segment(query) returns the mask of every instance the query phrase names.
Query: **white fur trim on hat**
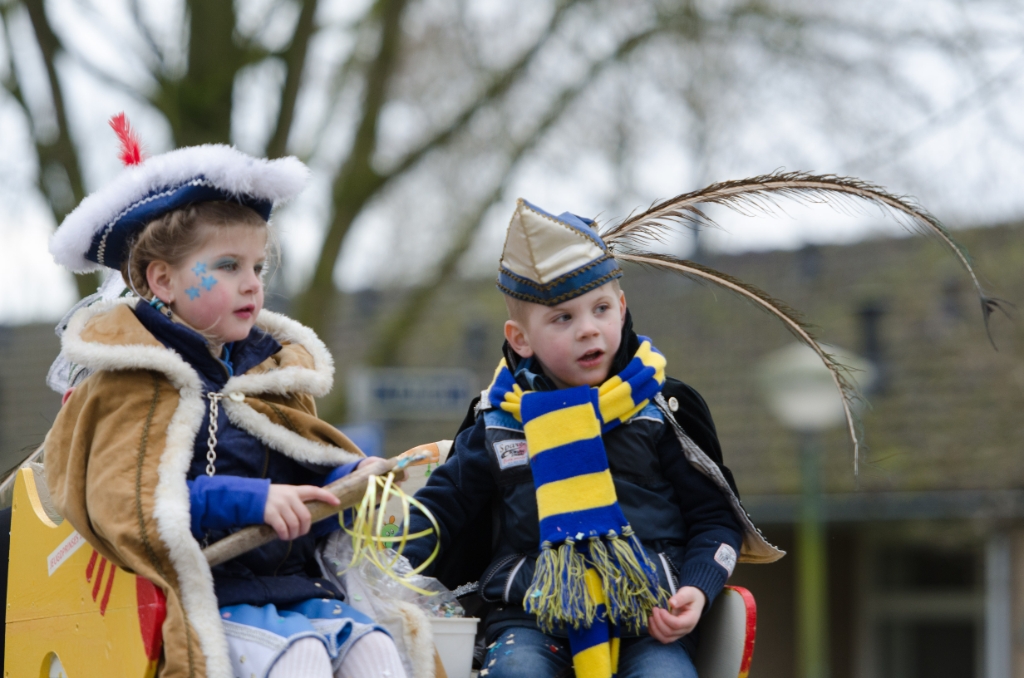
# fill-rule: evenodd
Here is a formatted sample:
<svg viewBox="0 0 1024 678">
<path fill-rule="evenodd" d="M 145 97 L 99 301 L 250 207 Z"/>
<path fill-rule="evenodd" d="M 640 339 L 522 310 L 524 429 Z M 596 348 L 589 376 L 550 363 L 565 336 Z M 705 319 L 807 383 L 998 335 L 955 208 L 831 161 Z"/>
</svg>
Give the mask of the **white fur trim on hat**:
<svg viewBox="0 0 1024 678">
<path fill-rule="evenodd" d="M 158 189 L 182 184 L 201 176 L 218 188 L 230 194 L 269 201 L 275 204 L 292 199 L 302 190 L 309 176 L 309 170 L 298 158 L 288 157 L 272 160 L 254 158 L 230 146 L 218 143 L 184 148 L 148 158 L 140 164 L 127 167 L 112 183 L 88 196 L 66 218 L 51 238 L 49 250 L 57 263 L 77 273 L 99 270 L 103 267 L 85 258 L 96 233 L 112 222 L 125 210 Z"/>
</svg>

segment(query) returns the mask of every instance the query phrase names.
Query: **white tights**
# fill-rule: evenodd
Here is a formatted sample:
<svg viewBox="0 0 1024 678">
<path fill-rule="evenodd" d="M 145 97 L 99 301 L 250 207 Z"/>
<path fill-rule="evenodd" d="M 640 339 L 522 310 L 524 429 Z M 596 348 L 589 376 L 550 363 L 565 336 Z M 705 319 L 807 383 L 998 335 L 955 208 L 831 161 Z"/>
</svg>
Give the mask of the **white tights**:
<svg viewBox="0 0 1024 678">
<path fill-rule="evenodd" d="M 337 673 L 332 673 L 331 663 L 323 643 L 313 638 L 306 638 L 296 641 L 273 666 L 267 678 L 407 678 L 395 645 L 387 635 L 378 631 L 374 631 L 357 640 L 350 649 Z"/>
<path fill-rule="evenodd" d="M 313 638 L 304 638 L 293 643 L 273 666 L 267 678 L 333 678 L 333 674 L 330 659 L 325 647 L 320 640 Z"/>
</svg>

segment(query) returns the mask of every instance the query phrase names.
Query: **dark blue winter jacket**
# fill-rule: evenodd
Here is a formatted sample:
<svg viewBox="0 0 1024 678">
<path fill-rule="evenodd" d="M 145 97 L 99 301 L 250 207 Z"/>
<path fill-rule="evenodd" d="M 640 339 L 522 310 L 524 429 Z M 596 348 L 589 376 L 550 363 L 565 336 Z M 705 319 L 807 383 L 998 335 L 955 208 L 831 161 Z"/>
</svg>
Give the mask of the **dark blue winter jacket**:
<svg viewBox="0 0 1024 678">
<path fill-rule="evenodd" d="M 448 461 L 431 474 L 428 484 L 415 495 L 433 514 L 441 527 L 441 550 L 437 564 L 429 567 L 451 586 L 478 574 L 462 565 L 483 552 L 487 565 L 479 577 L 482 598 L 496 604 L 486 621 L 489 637 L 512 625 L 534 625 L 534 618 L 522 609 L 522 600 L 533 576 L 539 543 L 536 496 L 521 424 L 502 410 L 482 410 L 456 438 Z M 724 491 L 687 462 L 665 412 L 651 404 L 626 423 L 602 436 L 620 507 L 659 571 L 663 587 L 672 592 L 683 586 L 695 586 L 705 593 L 709 606 L 728 578 L 742 542 L 742 528 Z M 673 400 L 689 409 L 691 435 L 720 456 L 709 411 L 696 391 L 673 379 Z M 549 380 L 533 371 L 533 361 L 519 361 L 507 352 L 518 382 L 524 389 L 551 390 Z M 412 541 L 404 552 L 415 565 L 425 561 L 436 543 L 429 538 Z M 430 528 L 429 520 L 416 510 L 410 518 L 411 533 Z M 631 358 L 630 347 L 637 344 L 629 324 L 624 332 L 623 353 Z M 490 515 L 489 525 L 478 522 L 481 515 Z M 461 575 L 450 575 L 454 567 Z M 477 533 L 466 531 L 471 524 Z"/>
</svg>

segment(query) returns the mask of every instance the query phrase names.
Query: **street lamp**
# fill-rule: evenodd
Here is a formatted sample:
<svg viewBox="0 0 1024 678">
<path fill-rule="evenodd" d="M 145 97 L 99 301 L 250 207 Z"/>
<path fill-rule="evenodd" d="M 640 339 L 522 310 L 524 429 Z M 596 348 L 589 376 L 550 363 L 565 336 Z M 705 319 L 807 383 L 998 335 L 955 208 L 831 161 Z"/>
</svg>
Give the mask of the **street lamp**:
<svg viewBox="0 0 1024 678">
<path fill-rule="evenodd" d="M 769 408 L 782 424 L 798 435 L 800 452 L 801 499 L 796 544 L 797 570 L 797 651 L 800 678 L 825 678 L 828 674 L 827 566 L 821 503 L 821 458 L 823 451 L 822 433 L 846 422 L 841 400 L 830 372 L 815 352 L 802 343 L 793 343 L 767 356 L 762 362 L 760 372 L 761 383 Z M 823 345 L 825 351 L 835 356 L 840 363 L 852 369 L 856 381 L 866 387 L 874 377 L 874 369 L 870 362 L 837 348 Z"/>
</svg>

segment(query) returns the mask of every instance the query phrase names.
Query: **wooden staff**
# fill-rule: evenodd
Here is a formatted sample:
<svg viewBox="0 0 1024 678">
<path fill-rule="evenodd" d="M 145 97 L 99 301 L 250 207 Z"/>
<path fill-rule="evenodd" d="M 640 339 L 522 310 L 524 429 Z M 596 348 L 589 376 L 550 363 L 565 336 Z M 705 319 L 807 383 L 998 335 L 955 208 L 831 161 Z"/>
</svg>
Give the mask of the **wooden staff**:
<svg viewBox="0 0 1024 678">
<path fill-rule="evenodd" d="M 359 504 L 366 493 L 367 479 L 371 476 L 384 475 L 394 470 L 399 461 L 398 457 L 387 459 L 376 459 L 345 477 L 324 487 L 340 500 L 340 504 L 335 506 L 319 501 L 304 502 L 311 514 L 311 522 L 314 523 Z M 278 538 L 274 529 L 266 524 L 244 528 L 203 549 L 203 553 L 211 567 L 221 564 L 260 546 L 271 542 Z"/>
</svg>

